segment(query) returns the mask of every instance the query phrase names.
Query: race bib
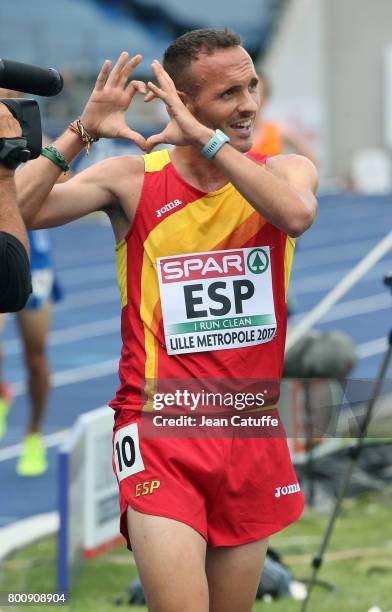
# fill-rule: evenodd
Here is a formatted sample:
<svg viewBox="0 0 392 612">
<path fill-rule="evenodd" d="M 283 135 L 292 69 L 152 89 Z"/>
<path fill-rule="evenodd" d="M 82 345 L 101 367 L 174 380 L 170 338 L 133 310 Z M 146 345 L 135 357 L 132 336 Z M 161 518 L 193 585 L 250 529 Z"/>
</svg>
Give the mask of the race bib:
<svg viewBox="0 0 392 612">
<path fill-rule="evenodd" d="M 166 344 L 168 354 L 178 354 L 238 348 L 256 345 L 271 341 L 277 331 L 272 288 L 272 279 L 269 247 L 254 247 L 240 249 L 191 254 L 158 258 L 157 265 Z"/>
<path fill-rule="evenodd" d="M 133 423 L 118 430 L 115 435 L 113 445 L 113 449 L 117 476 L 119 481 L 120 481 L 127 477 L 144 470 L 144 465 L 140 450 L 137 424 Z"/>
</svg>

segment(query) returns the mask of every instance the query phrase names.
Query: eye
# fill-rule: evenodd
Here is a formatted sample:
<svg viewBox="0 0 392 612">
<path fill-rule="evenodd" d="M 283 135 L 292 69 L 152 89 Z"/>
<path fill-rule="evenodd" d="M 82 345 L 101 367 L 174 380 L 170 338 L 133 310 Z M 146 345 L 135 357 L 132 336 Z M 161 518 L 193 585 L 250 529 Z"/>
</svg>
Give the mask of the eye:
<svg viewBox="0 0 392 612">
<path fill-rule="evenodd" d="M 233 87 L 229 89 L 222 93 L 222 97 L 229 97 L 235 93 L 236 90 L 237 89 Z"/>
<path fill-rule="evenodd" d="M 256 80 L 254 81 L 252 81 L 249 85 L 249 91 L 252 92 L 256 91 L 258 88 L 258 81 Z"/>
</svg>

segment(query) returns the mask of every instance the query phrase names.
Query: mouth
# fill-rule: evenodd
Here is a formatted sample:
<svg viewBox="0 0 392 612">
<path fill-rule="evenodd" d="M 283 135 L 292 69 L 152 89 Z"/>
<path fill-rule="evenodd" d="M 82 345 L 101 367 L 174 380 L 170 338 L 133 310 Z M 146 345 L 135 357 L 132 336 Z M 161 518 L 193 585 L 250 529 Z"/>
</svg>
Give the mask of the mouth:
<svg viewBox="0 0 392 612">
<path fill-rule="evenodd" d="M 253 120 L 249 119 L 243 120 L 245 119 L 238 121 L 237 121 L 230 124 L 230 129 L 234 131 L 237 135 L 243 138 L 247 138 L 251 135 L 253 123 Z"/>
</svg>

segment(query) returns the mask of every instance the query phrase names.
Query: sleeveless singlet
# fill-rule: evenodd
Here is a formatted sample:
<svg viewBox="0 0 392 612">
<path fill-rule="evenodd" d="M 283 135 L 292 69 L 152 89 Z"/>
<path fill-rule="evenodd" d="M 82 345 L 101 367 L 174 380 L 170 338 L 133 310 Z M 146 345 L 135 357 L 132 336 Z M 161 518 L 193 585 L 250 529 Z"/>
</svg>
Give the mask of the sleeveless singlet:
<svg viewBox="0 0 392 612">
<path fill-rule="evenodd" d="M 124 239 L 116 246 L 117 276 L 121 297 L 122 312 L 121 319 L 122 348 L 119 369 L 120 384 L 115 397 L 109 404 L 115 410 L 124 409 L 133 410 L 148 409 L 143 393 L 146 381 L 160 379 L 281 379 L 286 331 L 286 295 L 294 249 L 294 240 L 260 216 L 230 182 L 215 192 L 206 193 L 188 184 L 178 173 L 171 162 L 167 149 L 144 155 L 145 171 L 143 188 L 132 226 Z M 264 172 L 265 156 L 250 155 L 255 161 L 255 172 Z"/>
</svg>

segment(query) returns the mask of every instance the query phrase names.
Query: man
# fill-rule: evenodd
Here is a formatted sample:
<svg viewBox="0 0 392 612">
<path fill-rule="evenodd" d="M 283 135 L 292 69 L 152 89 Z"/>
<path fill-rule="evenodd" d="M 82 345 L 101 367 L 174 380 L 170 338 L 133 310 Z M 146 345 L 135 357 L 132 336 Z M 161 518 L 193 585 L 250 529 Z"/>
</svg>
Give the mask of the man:
<svg viewBox="0 0 392 612">
<path fill-rule="evenodd" d="M 55 275 L 51 253 L 50 240 L 47 230 L 28 231 L 32 280 L 32 292 L 25 307 L 16 315 L 19 331 L 23 346 L 25 366 L 28 374 L 27 385 L 29 395 L 30 417 L 27 424 L 26 433 L 16 468 L 18 475 L 33 477 L 42 475 L 47 469 L 46 450 L 42 439 L 41 428 L 45 413 L 50 386 L 50 379 L 49 368 L 46 355 L 46 345 L 50 322 L 52 302 L 59 299 L 58 283 Z M 2 369 L 2 355 L 0 350 L 0 439 L 4 436 L 9 408 L 12 398 L 11 388 L 4 380 Z M 0 98 L 23 98 L 22 92 L 5 89 L 0 89 Z M 0 334 L 5 323 L 5 315 L 0 315 Z M 43 138 L 45 145 L 50 144 L 45 134 Z M 58 182 L 63 181 L 67 176 L 62 174 Z"/>
<path fill-rule="evenodd" d="M 46 410 L 48 397 L 50 389 L 50 374 L 46 351 L 53 302 L 58 300 L 60 295 L 51 256 L 50 239 L 47 230 L 28 231 L 28 237 L 30 252 L 32 283 L 32 292 L 24 308 L 16 314 L 18 329 L 22 344 L 27 375 L 26 385 L 28 390 L 29 410 L 29 417 L 26 427 L 26 431 L 16 469 L 18 476 L 35 477 L 44 474 L 47 469 L 46 451 L 41 433 L 41 429 Z M 0 440 L 5 435 L 7 419 L 12 397 L 12 387 L 5 382 L 2 365 L 3 357 L 0 349 Z M 5 326 L 6 315 L 0 315 L 0 334 Z"/>
<path fill-rule="evenodd" d="M 8 168 L 0 162 L 0 312 L 15 311 L 23 308 L 28 298 L 31 288 L 30 271 L 28 257 L 28 243 L 25 228 L 16 204 L 16 195 L 14 177 L 14 171 Z M 18 123 L 12 116 L 4 105 L 0 103 L 0 138 L 17 137 L 21 136 L 21 129 Z"/>
<path fill-rule="evenodd" d="M 51 188 L 60 172 L 55 163 L 40 159 L 22 169 L 17 186 L 23 214 L 31 227 L 48 227 L 65 223 L 96 210 L 105 210 L 111 221 L 116 242 L 118 279 L 121 292 L 123 349 L 120 366 L 120 387 L 111 405 L 115 412 L 114 465 L 120 488 L 121 530 L 131 543 L 150 611 L 167 612 L 242 612 L 251 609 L 262 568 L 268 536 L 298 518 L 304 503 L 289 457 L 286 441 L 280 437 L 262 438 L 144 438 L 140 424 L 146 404 L 143 395 L 144 380 L 155 379 L 247 378 L 279 380 L 282 368 L 285 333 L 285 297 L 294 238 L 311 226 L 315 213 L 316 172 L 309 160 L 292 156 L 257 162 L 245 155 L 252 145 L 253 127 L 259 108 L 258 80 L 250 57 L 240 45 L 240 38 L 231 32 L 207 29 L 184 34 L 166 50 L 163 67 L 156 59 L 151 66 L 158 83 L 126 82 L 142 56 L 135 56 L 127 65 L 127 53 L 122 54 L 111 72 L 106 60 L 79 123 L 73 123 L 55 143 L 58 153 L 68 161 L 99 137 L 128 137 L 148 152 L 157 144 L 170 143 L 176 148 L 139 157 L 124 157 L 102 161 L 64 184 Z M 232 332 L 209 337 L 208 342 L 228 338 L 228 346 L 187 347 L 171 335 L 174 318 L 205 319 L 203 307 L 216 325 L 224 320 L 215 313 L 240 311 L 249 298 L 255 322 L 264 308 L 271 323 L 241 334 Z M 146 103 L 157 96 L 165 103 L 171 121 L 162 132 L 146 140 L 126 126 L 124 114 L 137 90 L 145 95 Z M 216 262 L 192 287 L 178 270 L 184 259 L 193 261 L 196 253 L 198 262 Z M 215 279 L 229 256 L 228 282 Z M 228 286 L 237 288 L 236 297 L 222 294 Z M 245 259 L 250 270 L 242 273 Z"/>
</svg>

